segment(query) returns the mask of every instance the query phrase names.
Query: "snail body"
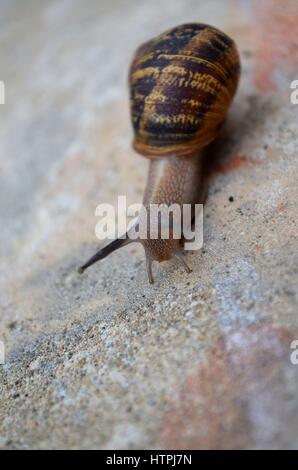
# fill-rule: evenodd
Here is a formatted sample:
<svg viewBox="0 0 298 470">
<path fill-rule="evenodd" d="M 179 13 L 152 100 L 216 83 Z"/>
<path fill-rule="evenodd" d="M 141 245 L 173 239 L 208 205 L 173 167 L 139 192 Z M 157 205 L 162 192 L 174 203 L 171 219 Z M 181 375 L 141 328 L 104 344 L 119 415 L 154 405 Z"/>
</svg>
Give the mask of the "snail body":
<svg viewBox="0 0 298 470">
<path fill-rule="evenodd" d="M 143 200 L 143 204 L 151 224 L 158 224 L 158 221 L 151 218 L 151 208 L 157 205 L 160 206 L 170 207 L 176 204 L 182 208 L 183 204 L 188 204 L 194 207 L 198 203 L 203 202 L 205 191 L 205 187 L 202 180 L 202 155 L 198 153 L 189 159 L 176 156 L 171 156 L 171 158 L 164 157 L 158 160 L 156 159 L 150 160 L 147 183 Z M 145 250 L 147 262 L 147 268 L 150 282 L 152 282 L 151 263 L 154 261 L 165 261 L 170 259 L 174 256 L 179 259 L 183 263 L 186 270 L 190 271 L 184 260 L 181 256 L 181 251 L 183 240 L 173 237 L 173 233 L 170 230 L 170 236 L 164 239 L 159 236 L 157 239 L 150 237 L 149 232 L 147 237 L 141 240 Z"/>
<path fill-rule="evenodd" d="M 138 49 L 131 66 L 129 76 L 131 117 L 134 133 L 133 148 L 140 154 L 150 159 L 148 178 L 142 205 L 150 212 L 151 204 L 177 205 L 202 203 L 205 190 L 202 177 L 203 150 L 216 136 L 225 119 L 228 109 L 236 91 L 240 74 L 240 61 L 235 43 L 225 34 L 214 27 L 198 23 L 192 23 L 176 27 L 147 42 Z M 158 238 L 152 239 L 149 234 L 146 239 L 139 239 L 145 249 L 149 281 L 153 282 L 151 267 L 152 260 L 163 261 L 175 256 L 181 260 L 188 271 L 189 269 L 181 256 L 184 240 Z M 80 269 L 81 272 L 116 249 L 130 242 L 129 234 L 123 239 L 115 240 L 96 254 Z M 137 223 L 142 222 L 141 215 Z"/>
</svg>

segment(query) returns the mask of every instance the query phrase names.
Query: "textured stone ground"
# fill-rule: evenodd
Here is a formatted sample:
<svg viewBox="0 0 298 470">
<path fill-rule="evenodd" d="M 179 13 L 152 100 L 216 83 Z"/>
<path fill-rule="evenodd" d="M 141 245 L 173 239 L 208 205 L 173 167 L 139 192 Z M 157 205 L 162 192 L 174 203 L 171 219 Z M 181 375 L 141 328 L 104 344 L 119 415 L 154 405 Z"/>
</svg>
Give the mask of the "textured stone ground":
<svg viewBox="0 0 298 470">
<path fill-rule="evenodd" d="M 297 0 L 227 1 L 188 0 L 116 1 L 0 1 L 0 78 L 6 85 L 6 105 L 0 105 L 0 253 L 0 339 L 6 346 L 6 364 L 0 367 L 0 447 L 5 448 L 288 448 L 298 448 L 298 367 L 290 364 L 291 341 L 298 337 L 297 297 L 297 107 L 290 103 L 290 82 L 297 78 Z M 129 203 L 141 201 L 148 163 L 132 151 L 127 92 L 127 70 L 133 51 L 141 42 L 171 26 L 192 20 L 215 24 L 236 39 L 241 54 L 243 70 L 240 87 L 223 134 L 206 156 L 214 162 L 205 212 L 204 250 L 186 255 L 193 272 L 189 276 L 173 262 L 154 266 L 155 286 L 148 285 L 142 248 L 130 244 L 80 277 L 75 268 L 97 248 L 94 209 L 101 202 L 115 202 L 118 194 L 126 194 Z"/>
</svg>

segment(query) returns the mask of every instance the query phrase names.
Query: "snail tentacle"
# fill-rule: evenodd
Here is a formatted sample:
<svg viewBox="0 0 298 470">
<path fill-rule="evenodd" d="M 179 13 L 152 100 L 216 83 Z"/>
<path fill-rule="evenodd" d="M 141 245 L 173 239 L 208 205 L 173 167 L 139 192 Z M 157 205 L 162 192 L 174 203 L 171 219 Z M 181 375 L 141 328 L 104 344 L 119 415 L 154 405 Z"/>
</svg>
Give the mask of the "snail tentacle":
<svg viewBox="0 0 298 470">
<path fill-rule="evenodd" d="M 122 238 L 116 239 L 114 240 L 94 254 L 85 264 L 78 268 L 78 272 L 81 274 L 89 267 L 99 261 L 107 257 L 108 255 L 122 247 L 134 241 L 127 237 L 126 233 L 126 238 Z"/>
<path fill-rule="evenodd" d="M 184 258 L 182 253 L 178 252 L 177 251 L 174 255 L 175 258 L 180 261 L 180 263 L 184 266 L 185 270 L 187 273 L 191 273 L 192 271 L 191 269 L 186 262 Z"/>
<path fill-rule="evenodd" d="M 146 254 L 146 265 L 148 277 L 149 283 L 152 284 L 154 283 L 154 280 L 152 272 L 152 260 L 149 255 L 148 257 Z"/>
</svg>

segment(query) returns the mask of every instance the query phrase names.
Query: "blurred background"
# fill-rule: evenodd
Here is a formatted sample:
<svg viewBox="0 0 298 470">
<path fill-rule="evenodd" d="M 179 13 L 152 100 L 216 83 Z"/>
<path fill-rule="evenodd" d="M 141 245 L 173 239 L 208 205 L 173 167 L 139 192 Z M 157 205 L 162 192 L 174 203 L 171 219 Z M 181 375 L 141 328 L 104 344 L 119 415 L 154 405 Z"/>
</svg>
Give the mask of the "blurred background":
<svg viewBox="0 0 298 470">
<path fill-rule="evenodd" d="M 0 409 L 0 446 L 4 448 L 158 448 L 183 449 L 206 448 L 298 448 L 298 368 L 290 362 L 291 342 L 298 337 L 297 302 L 297 106 L 291 104 L 291 82 L 298 78 L 297 0 L 108 0 L 0 0 L 0 80 L 5 84 L 5 104 L 0 104 L 0 337 L 6 348 L 6 364 L 0 367 L 1 400 Z M 95 222 L 94 209 L 100 203 L 116 203 L 118 194 L 127 195 L 128 203 L 141 202 L 149 162 L 133 152 L 128 100 L 127 74 L 135 48 L 166 29 L 185 22 L 204 22 L 219 27 L 237 42 L 242 62 L 241 84 L 224 131 L 210 151 L 217 156 L 205 209 L 203 250 L 186 256 L 194 272 L 188 276 L 173 262 L 154 267 L 156 284 L 148 286 L 142 247 L 130 245 L 79 278 L 75 268 L 99 246 L 94 233 Z"/>
</svg>

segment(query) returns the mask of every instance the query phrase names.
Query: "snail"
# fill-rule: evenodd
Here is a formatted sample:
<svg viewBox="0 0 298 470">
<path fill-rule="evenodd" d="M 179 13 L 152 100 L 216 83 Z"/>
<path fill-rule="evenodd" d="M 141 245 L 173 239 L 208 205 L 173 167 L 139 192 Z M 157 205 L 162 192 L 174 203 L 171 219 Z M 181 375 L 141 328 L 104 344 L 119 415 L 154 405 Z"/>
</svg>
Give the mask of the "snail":
<svg viewBox="0 0 298 470">
<path fill-rule="evenodd" d="M 135 151 L 149 159 L 149 170 L 143 203 L 149 214 L 152 204 L 178 205 L 203 203 L 205 193 L 202 175 L 203 154 L 202 149 L 215 139 L 225 119 L 229 107 L 236 91 L 240 75 L 240 61 L 236 46 L 233 40 L 216 28 L 205 24 L 193 23 L 175 27 L 145 43 L 137 50 L 129 73 L 131 118 L 134 134 L 133 147 Z M 128 233 L 122 238 L 113 241 L 99 251 L 79 269 L 80 274 L 89 266 L 102 259 L 117 249 L 133 241 L 140 241 L 145 249 L 147 270 L 149 282 L 153 284 L 152 261 L 161 262 L 175 257 L 182 262 L 187 272 L 191 271 L 182 256 L 184 240 L 174 238 L 172 233 L 168 239 L 148 237 L 143 239 L 131 240 Z M 137 224 L 143 222 L 140 214 Z M 155 219 L 153 223 L 158 225 L 159 221 Z"/>
</svg>

